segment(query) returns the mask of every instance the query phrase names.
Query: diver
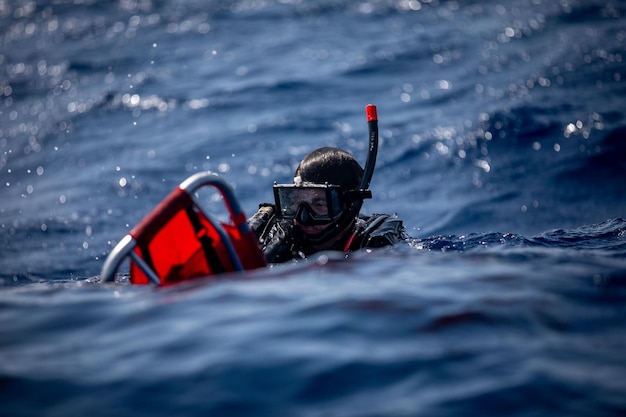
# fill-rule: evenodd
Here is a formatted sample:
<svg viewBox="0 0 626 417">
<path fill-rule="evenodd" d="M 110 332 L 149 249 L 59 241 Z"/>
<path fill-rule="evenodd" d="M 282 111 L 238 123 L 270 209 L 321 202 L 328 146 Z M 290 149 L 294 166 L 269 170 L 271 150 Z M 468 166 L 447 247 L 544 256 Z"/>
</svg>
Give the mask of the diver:
<svg viewBox="0 0 626 417">
<path fill-rule="evenodd" d="M 314 150 L 301 161 L 294 174 L 293 184 L 275 184 L 273 188 L 275 200 L 274 204 L 265 203 L 260 205 L 259 209 L 247 222 L 257 236 L 259 244 L 268 263 L 279 263 L 295 259 L 305 258 L 319 251 L 330 250 L 347 252 L 365 248 L 377 248 L 395 244 L 407 238 L 402 221 L 394 215 L 374 214 L 366 216 L 359 213 L 364 199 L 371 198 L 372 194 L 368 188 L 373 172 L 378 144 L 376 108 L 370 104 L 367 108 L 370 131 L 370 145 L 365 169 L 361 167 L 351 154 L 339 148 L 325 147 Z"/>
</svg>

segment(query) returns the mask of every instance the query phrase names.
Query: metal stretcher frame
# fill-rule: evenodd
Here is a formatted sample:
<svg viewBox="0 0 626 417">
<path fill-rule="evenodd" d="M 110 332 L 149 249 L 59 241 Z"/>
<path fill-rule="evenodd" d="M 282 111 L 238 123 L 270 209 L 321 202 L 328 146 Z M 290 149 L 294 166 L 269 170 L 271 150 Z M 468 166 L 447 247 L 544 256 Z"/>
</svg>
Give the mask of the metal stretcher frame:
<svg viewBox="0 0 626 417">
<path fill-rule="evenodd" d="M 152 284 L 160 285 L 164 283 L 164 277 L 160 277 L 155 270 L 135 249 L 139 247 L 146 247 L 154 236 L 175 216 L 185 210 L 193 210 L 201 215 L 206 225 L 208 223 L 218 235 L 232 267 L 232 271 L 239 271 L 266 266 L 265 258 L 259 248 L 254 232 L 249 228 L 246 217 L 241 208 L 231 186 L 225 180 L 210 171 L 195 174 L 185 180 L 174 190 L 149 214 L 116 245 L 106 259 L 101 272 L 101 282 L 110 282 L 115 280 L 115 276 L 122 263 L 128 259 L 136 264 Z M 245 248 L 253 253 L 243 253 L 251 259 L 242 260 L 230 236 L 221 223 L 214 220 L 203 210 L 196 200 L 195 193 L 200 189 L 207 186 L 215 187 L 221 194 L 227 207 L 232 225 L 237 229 L 239 237 L 246 241 Z M 231 272 L 230 268 L 224 272 Z"/>
</svg>

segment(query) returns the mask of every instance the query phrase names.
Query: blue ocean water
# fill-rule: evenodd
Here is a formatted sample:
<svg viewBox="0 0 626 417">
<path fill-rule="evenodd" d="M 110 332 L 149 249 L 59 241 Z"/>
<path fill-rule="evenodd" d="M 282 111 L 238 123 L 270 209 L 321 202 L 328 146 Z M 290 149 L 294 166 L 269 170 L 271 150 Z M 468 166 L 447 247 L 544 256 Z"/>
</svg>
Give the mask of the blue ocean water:
<svg viewBox="0 0 626 417">
<path fill-rule="evenodd" d="M 626 414 L 626 368 L 624 364 L 626 303 L 626 113 L 626 1 L 565 0 L 473 1 L 413 0 L 340 1 L 261 0 L 0 1 L 0 416 L 212 415 L 383 416 L 549 415 L 614 416 Z M 364 107 L 377 104 L 382 141 L 365 213 L 398 213 L 412 238 L 406 244 L 342 258 L 326 253 L 301 262 L 162 289 L 100 285 L 98 274 L 110 249 L 183 179 L 198 171 L 214 170 L 232 184 L 246 213 L 253 214 L 259 202 L 270 201 L 273 181 L 288 182 L 299 159 L 318 146 L 340 146 L 365 161 L 367 137 Z M 206 204 L 219 211 L 220 205 L 207 195 Z"/>
</svg>

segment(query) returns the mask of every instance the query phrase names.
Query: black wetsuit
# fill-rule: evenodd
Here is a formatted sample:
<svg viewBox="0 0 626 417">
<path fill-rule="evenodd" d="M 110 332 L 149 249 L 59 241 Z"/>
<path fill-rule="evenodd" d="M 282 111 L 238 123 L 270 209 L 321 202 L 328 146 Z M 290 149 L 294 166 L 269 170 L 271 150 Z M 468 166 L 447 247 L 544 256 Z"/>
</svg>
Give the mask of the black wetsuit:
<svg viewBox="0 0 626 417">
<path fill-rule="evenodd" d="M 294 227 L 292 221 L 279 221 L 276 217 L 274 204 L 261 204 L 259 209 L 248 221 L 249 225 L 255 232 L 264 255 L 269 263 L 278 263 L 296 259 L 304 258 L 318 251 L 309 245 L 300 230 Z M 337 241 L 330 250 L 335 250 L 347 252 L 365 248 L 377 248 L 391 245 L 407 239 L 402 221 L 395 216 L 384 214 L 374 214 L 370 216 L 359 215 L 353 231 Z"/>
</svg>

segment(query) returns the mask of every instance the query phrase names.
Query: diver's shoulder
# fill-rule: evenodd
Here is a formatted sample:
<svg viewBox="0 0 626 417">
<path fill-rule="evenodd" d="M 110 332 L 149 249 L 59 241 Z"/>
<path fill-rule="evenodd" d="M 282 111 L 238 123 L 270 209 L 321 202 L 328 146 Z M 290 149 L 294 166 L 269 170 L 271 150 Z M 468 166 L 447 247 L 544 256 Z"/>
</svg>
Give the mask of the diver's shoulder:
<svg viewBox="0 0 626 417">
<path fill-rule="evenodd" d="M 374 248 L 392 245 L 403 241 L 407 238 L 403 222 L 396 214 L 375 213 L 370 215 L 360 215 L 357 227 L 357 234 L 358 238 L 355 242 L 359 248 Z"/>
</svg>

